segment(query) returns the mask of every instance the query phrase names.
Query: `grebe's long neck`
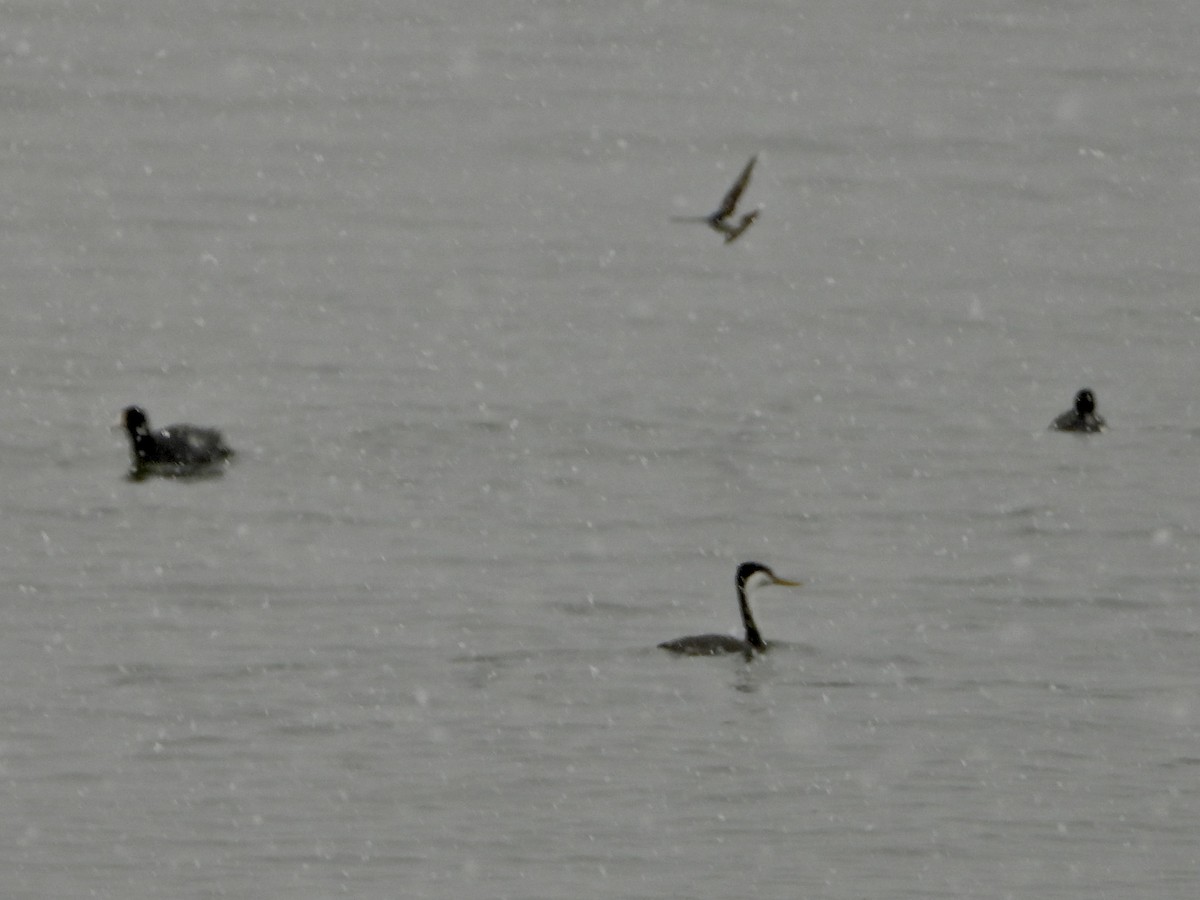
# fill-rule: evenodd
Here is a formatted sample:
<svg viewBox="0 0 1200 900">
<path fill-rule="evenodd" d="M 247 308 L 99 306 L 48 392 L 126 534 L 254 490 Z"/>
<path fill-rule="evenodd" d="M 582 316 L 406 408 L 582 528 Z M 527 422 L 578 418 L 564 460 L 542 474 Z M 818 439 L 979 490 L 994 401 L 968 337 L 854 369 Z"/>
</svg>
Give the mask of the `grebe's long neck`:
<svg viewBox="0 0 1200 900">
<path fill-rule="evenodd" d="M 761 635 L 753 618 L 748 600 L 747 592 L 744 580 L 739 579 L 737 586 L 739 605 L 745 631 L 746 642 L 754 648 L 760 650 L 765 649 L 766 644 Z"/>
</svg>

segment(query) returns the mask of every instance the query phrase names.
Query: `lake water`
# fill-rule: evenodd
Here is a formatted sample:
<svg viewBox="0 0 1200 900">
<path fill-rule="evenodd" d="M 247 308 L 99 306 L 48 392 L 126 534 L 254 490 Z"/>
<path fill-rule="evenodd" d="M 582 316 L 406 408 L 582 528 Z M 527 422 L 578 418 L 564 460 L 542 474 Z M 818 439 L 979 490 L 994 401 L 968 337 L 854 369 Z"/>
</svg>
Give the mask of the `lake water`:
<svg viewBox="0 0 1200 900">
<path fill-rule="evenodd" d="M 1200 871 L 1200 503 L 1197 344 L 1200 337 L 1200 8 L 1190 2 L 1025 2 L 1021 0 L 439 3 L 134 0 L 5 4 L 0 20 L 3 102 L 3 586 L 0 856 L 7 898 L 876 898 L 1192 898 Z M 183 420 L 222 428 L 240 458 L 218 479 L 130 481 L 119 410 L 134 402 L 161 425 Z M 759 626 L 781 645 L 763 659 L 673 659 L 654 645 L 681 634 L 738 629 L 733 570 L 753 558 L 806 585 L 757 596 Z M 765 211 L 737 244 L 670 216 L 707 213 L 754 152 L 760 160 L 743 202 Z M 1081 386 L 1093 388 L 1110 431 L 1089 438 L 1046 431 Z"/>
</svg>

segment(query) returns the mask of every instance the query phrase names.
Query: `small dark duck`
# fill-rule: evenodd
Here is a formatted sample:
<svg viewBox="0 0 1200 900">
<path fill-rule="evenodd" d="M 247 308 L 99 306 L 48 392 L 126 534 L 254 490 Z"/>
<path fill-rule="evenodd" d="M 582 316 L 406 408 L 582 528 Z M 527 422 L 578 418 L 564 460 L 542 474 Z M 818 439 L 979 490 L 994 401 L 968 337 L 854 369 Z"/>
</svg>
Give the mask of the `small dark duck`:
<svg viewBox="0 0 1200 900">
<path fill-rule="evenodd" d="M 671 221 L 682 222 L 700 222 L 705 223 L 718 232 L 724 235 L 726 244 L 732 243 L 753 224 L 761 212 L 761 208 L 757 208 L 743 215 L 739 221 L 729 221 L 735 212 L 741 196 L 748 184 L 757 159 L 757 155 L 751 157 L 737 179 L 727 192 L 718 208 L 707 216 L 681 217 L 673 217 Z"/>
<path fill-rule="evenodd" d="M 131 475 L 137 478 L 153 475 L 180 477 L 214 474 L 217 467 L 235 454 L 218 430 L 186 424 L 176 424 L 160 429 L 152 429 L 145 411 L 138 406 L 130 406 L 123 411 L 123 424 L 131 440 L 132 458 Z"/>
<path fill-rule="evenodd" d="M 1095 396 L 1090 389 L 1084 388 L 1077 393 L 1074 403 L 1074 408 L 1059 415 L 1053 422 L 1051 426 L 1051 430 L 1085 433 L 1097 433 L 1103 431 L 1106 427 L 1106 421 L 1095 412 L 1096 405 Z"/>
</svg>

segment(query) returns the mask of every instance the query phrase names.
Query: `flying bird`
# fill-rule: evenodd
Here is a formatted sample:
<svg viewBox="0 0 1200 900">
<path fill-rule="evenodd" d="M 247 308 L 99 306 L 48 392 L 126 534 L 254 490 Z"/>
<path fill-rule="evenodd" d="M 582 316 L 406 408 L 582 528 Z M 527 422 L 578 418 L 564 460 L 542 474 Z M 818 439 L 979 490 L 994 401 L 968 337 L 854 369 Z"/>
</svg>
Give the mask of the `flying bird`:
<svg viewBox="0 0 1200 900">
<path fill-rule="evenodd" d="M 741 196 L 748 184 L 758 156 L 754 155 L 750 159 L 724 197 L 719 207 L 707 216 L 679 217 L 671 217 L 674 222 L 700 222 L 705 223 L 718 232 L 724 235 L 726 244 L 731 243 L 750 227 L 760 214 L 762 208 L 757 208 L 742 215 L 739 221 L 731 221 Z"/>
</svg>

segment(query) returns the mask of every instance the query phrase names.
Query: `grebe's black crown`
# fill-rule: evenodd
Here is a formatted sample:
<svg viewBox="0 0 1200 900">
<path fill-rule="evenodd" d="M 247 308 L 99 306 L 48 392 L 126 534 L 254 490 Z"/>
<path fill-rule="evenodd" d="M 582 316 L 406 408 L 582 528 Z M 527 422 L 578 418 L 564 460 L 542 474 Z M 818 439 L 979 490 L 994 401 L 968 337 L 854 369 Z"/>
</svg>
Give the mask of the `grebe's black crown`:
<svg viewBox="0 0 1200 900">
<path fill-rule="evenodd" d="M 1092 414 L 1095 409 L 1095 400 L 1093 392 L 1089 389 L 1085 388 L 1078 392 L 1075 399 L 1075 407 L 1077 414 L 1084 415 Z"/>
<path fill-rule="evenodd" d="M 749 578 L 757 572 L 764 572 L 771 576 L 771 570 L 766 565 L 756 562 L 748 561 L 740 564 L 737 571 L 736 582 L 739 585 L 744 585 Z"/>
</svg>

